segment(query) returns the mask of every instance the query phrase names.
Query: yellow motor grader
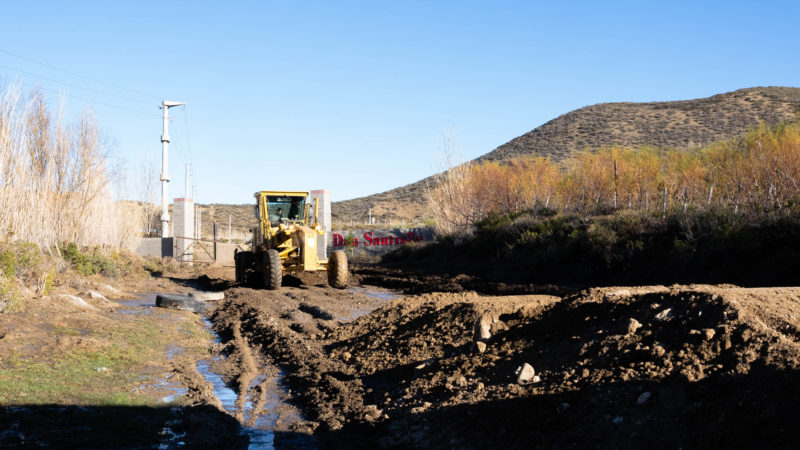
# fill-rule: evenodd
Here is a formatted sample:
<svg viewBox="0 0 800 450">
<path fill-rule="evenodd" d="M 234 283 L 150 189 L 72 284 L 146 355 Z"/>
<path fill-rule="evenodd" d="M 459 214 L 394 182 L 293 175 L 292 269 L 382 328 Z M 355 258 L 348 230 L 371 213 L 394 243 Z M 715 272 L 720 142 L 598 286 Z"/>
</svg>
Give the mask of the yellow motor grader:
<svg viewBox="0 0 800 450">
<path fill-rule="evenodd" d="M 333 251 L 328 259 L 320 259 L 318 255 L 318 238 L 326 232 L 317 219 L 319 207 L 317 198 L 313 210 L 314 223 L 309 223 L 311 209 L 308 192 L 292 191 L 260 191 L 253 194 L 256 200 L 255 214 L 258 224 L 252 229 L 253 235 L 251 251 L 239 251 L 235 253 L 236 281 L 242 284 L 256 284 L 273 291 L 281 287 L 283 274 L 304 271 L 327 271 L 329 285 L 342 290 L 348 283 L 348 265 L 346 255 L 343 251 Z"/>
</svg>

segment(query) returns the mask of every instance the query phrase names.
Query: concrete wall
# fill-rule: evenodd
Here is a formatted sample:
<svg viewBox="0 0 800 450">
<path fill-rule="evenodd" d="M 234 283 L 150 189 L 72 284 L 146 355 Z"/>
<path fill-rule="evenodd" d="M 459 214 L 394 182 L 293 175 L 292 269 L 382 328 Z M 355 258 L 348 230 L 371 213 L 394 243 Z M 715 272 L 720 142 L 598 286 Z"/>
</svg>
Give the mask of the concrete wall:
<svg viewBox="0 0 800 450">
<path fill-rule="evenodd" d="M 135 250 L 136 255 L 147 256 L 159 258 L 168 257 L 173 257 L 173 238 L 157 238 L 142 238 Z"/>
<path fill-rule="evenodd" d="M 217 263 L 221 265 L 228 266 L 234 266 L 234 253 L 237 248 L 240 250 L 249 250 L 249 245 L 236 244 L 232 243 L 223 243 L 217 242 Z M 211 245 L 213 246 L 213 242 Z"/>
<path fill-rule="evenodd" d="M 397 228 L 393 229 L 363 230 L 348 230 L 334 231 L 328 248 L 329 252 L 335 250 L 346 250 L 349 260 L 356 262 L 370 262 L 377 261 L 383 255 L 408 243 L 418 243 L 434 241 L 436 237 L 433 228 L 416 228 L 410 229 Z"/>
<path fill-rule="evenodd" d="M 194 208 L 193 199 L 189 198 L 175 198 L 173 203 L 174 221 L 173 227 L 176 247 L 175 250 L 175 257 L 178 261 L 185 262 L 193 262 L 192 238 L 194 238 Z"/>
<path fill-rule="evenodd" d="M 170 238 L 142 238 L 134 251 L 138 255 L 160 258 L 167 257 L 173 257 L 174 247 L 174 240 L 171 236 Z M 217 263 L 227 266 L 234 266 L 234 253 L 236 249 L 246 250 L 250 247 L 240 244 L 217 242 Z M 204 246 L 213 254 L 213 242 L 203 242 Z M 204 259 L 208 256 L 203 252 Z"/>
<path fill-rule="evenodd" d="M 331 210 L 331 198 L 330 191 L 322 189 L 320 190 L 314 190 L 310 191 L 309 202 L 313 209 L 315 203 L 315 199 L 319 199 L 319 211 L 313 212 L 314 215 L 327 232 L 319 236 L 317 244 L 318 254 L 318 258 L 325 259 L 328 252 L 327 248 L 331 238 L 330 230 L 332 229 Z M 309 216 L 309 224 L 313 224 L 313 220 Z"/>
</svg>

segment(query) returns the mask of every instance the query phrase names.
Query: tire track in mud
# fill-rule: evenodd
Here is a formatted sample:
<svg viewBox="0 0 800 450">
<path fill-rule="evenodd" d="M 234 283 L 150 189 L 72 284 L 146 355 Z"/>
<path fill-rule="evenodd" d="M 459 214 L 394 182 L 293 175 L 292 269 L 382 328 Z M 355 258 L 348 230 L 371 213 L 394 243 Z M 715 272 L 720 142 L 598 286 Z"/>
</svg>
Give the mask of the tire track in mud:
<svg viewBox="0 0 800 450">
<path fill-rule="evenodd" d="M 292 389 L 292 400 L 301 407 L 311 422 L 298 426 L 331 442 L 356 442 L 388 447 L 578 447 L 619 448 L 653 446 L 712 448 L 725 447 L 754 447 L 759 442 L 790 447 L 800 433 L 791 414 L 797 402 L 800 349 L 795 338 L 800 316 L 800 289 L 743 289 L 727 286 L 654 286 L 590 289 L 564 297 L 530 295 L 483 297 L 473 293 L 448 294 L 430 293 L 403 299 L 349 323 L 327 320 L 330 306 L 348 300 L 338 294 L 314 289 L 280 293 L 235 289 L 212 315 L 215 328 L 224 339 L 247 342 L 253 352 L 286 371 L 285 380 Z M 530 362 L 541 380 L 533 383 L 519 382 L 514 370 Z M 484 319 L 490 337 L 477 339 Z"/>
<path fill-rule="evenodd" d="M 293 401 L 305 407 L 305 411 L 311 413 L 311 423 L 293 424 L 293 428 L 314 430 L 319 423 L 325 429 L 336 430 L 341 428 L 344 421 L 357 421 L 373 410 L 363 404 L 364 388 L 360 381 L 346 364 L 328 358 L 319 343 L 302 338 L 292 327 L 276 319 L 274 313 L 251 305 L 247 299 L 251 295 L 234 293 L 212 314 L 215 329 L 222 338 L 236 340 L 237 333 L 259 347 L 270 363 L 281 367 L 286 371 L 285 382 L 293 388 L 291 392 Z M 240 383 L 240 393 L 248 388 Z"/>
<path fill-rule="evenodd" d="M 229 344 L 234 349 L 227 358 L 234 358 L 238 363 L 239 370 L 234 377 L 237 388 L 238 397 L 235 403 L 236 408 L 235 417 L 241 422 L 245 421 L 244 417 L 245 407 L 248 400 L 248 396 L 251 392 L 250 385 L 255 378 L 258 372 L 254 358 L 247 341 L 242 335 L 240 323 L 234 323 L 232 327 L 233 338 Z M 255 411 L 252 412 L 254 422 L 257 416 Z"/>
</svg>

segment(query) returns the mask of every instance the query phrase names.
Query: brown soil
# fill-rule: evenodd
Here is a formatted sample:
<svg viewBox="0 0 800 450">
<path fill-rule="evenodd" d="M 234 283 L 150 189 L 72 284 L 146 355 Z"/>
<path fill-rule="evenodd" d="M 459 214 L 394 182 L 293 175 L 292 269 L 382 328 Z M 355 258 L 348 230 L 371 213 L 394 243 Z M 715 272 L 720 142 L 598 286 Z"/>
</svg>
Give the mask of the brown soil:
<svg viewBox="0 0 800 450">
<path fill-rule="evenodd" d="M 790 448 L 796 446 L 800 428 L 793 409 L 800 399 L 800 326 L 800 288 L 743 288 L 727 285 L 690 285 L 598 288 L 574 292 L 547 286 L 492 284 L 467 276 L 408 275 L 398 270 L 356 268 L 353 287 L 342 291 L 326 287 L 324 273 L 285 278 L 280 292 L 235 286 L 231 268 L 213 267 L 199 273 L 135 281 L 133 285 L 148 291 L 187 292 L 195 287 L 225 292 L 225 298 L 209 314 L 221 341 L 213 350 L 223 356 L 211 365 L 239 392 L 233 417 L 222 412 L 209 384 L 197 371 L 195 362 L 208 355 L 190 352 L 152 361 L 140 374 L 168 372 L 189 390 L 185 404 L 166 407 L 98 406 L 65 403 L 37 405 L 22 401 L 0 408 L 0 445 L 33 446 L 140 447 L 181 440 L 188 446 L 241 448 L 247 445 L 236 422 L 252 425 L 262 413 L 276 416 L 275 447 L 556 448 Z M 113 343 L 110 333 L 123 318 L 101 301 L 88 311 L 66 303 L 40 304 L 40 312 L 0 316 L 0 350 L 46 357 L 66 351 L 103 351 Z M 190 313 L 163 311 L 164 331 L 179 340 L 181 320 L 190 320 Z M 392 292 L 373 285 L 383 283 L 415 293 L 392 300 Z M 92 332 L 52 337 L 55 326 Z M 521 380 L 516 373 L 527 364 L 536 372 Z M 275 405 L 267 398 L 280 391 L 285 402 Z"/>
<path fill-rule="evenodd" d="M 373 288 L 338 291 L 319 285 L 300 285 L 275 292 L 233 287 L 211 318 L 224 341 L 246 342 L 251 352 L 284 370 L 292 402 L 300 407 L 306 421 L 297 421 L 291 429 L 315 434 L 322 446 L 441 447 L 642 448 L 794 447 L 800 429 L 793 410 L 798 400 L 800 288 L 746 289 L 730 286 L 664 286 L 593 289 L 575 293 L 555 295 L 479 295 L 474 292 L 428 293 L 387 302 L 364 296 Z M 519 383 L 515 372 L 526 363 L 534 367 L 537 380 Z M 480 337 L 480 320 L 492 337 Z M 242 372 L 246 377 L 251 370 L 245 362 Z M 350 319 L 373 308 L 377 309 L 356 319 Z"/>
</svg>

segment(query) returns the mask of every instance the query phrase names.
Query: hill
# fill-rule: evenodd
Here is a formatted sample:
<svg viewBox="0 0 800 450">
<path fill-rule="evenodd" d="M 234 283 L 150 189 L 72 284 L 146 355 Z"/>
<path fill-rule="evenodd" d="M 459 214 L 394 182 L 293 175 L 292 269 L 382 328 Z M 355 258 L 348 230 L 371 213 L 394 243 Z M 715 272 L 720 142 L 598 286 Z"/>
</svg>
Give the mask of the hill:
<svg viewBox="0 0 800 450">
<path fill-rule="evenodd" d="M 546 156 L 558 162 L 580 150 L 614 146 L 638 147 L 647 145 L 681 149 L 690 149 L 738 136 L 760 122 L 774 124 L 794 118 L 800 110 L 800 88 L 782 87 L 758 87 L 744 89 L 699 99 L 678 101 L 637 103 L 604 103 L 584 107 L 562 115 L 476 159 L 476 162 L 503 161 L 522 156 Z M 380 220 L 415 220 L 425 215 L 424 193 L 428 178 L 411 184 L 373 195 L 334 203 L 332 208 L 335 221 L 364 220 L 371 207 L 372 215 Z"/>
</svg>

